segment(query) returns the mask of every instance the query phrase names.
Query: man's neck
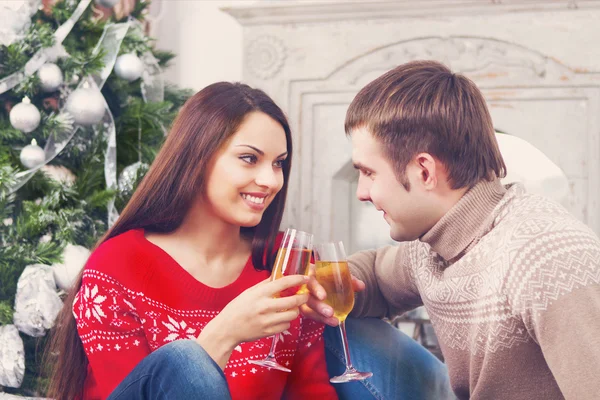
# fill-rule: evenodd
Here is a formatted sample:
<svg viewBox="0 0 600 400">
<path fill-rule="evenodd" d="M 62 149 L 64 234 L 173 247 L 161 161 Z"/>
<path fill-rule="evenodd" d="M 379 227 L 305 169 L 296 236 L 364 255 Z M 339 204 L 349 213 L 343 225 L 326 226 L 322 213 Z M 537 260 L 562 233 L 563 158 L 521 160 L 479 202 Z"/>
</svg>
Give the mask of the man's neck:
<svg viewBox="0 0 600 400">
<path fill-rule="evenodd" d="M 446 260 L 452 260 L 465 253 L 467 249 L 477 238 L 487 219 L 507 191 L 498 179 L 491 182 L 482 181 L 461 195 L 453 202 L 449 199 L 446 205 L 448 209 L 439 220 L 420 240 L 431 245 L 432 249 Z"/>
</svg>

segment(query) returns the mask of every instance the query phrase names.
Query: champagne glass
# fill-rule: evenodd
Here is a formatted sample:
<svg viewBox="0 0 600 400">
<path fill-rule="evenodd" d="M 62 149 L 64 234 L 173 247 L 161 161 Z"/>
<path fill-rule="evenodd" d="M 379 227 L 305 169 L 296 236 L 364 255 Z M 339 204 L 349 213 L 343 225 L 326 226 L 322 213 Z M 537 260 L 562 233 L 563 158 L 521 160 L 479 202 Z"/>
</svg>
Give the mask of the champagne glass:
<svg viewBox="0 0 600 400">
<path fill-rule="evenodd" d="M 305 232 L 289 228 L 284 234 L 283 239 L 280 245 L 272 271 L 271 276 L 271 281 L 290 275 L 306 275 L 310 261 L 312 250 L 313 235 Z M 250 363 L 287 372 L 291 372 L 291 370 L 279 364 L 275 357 L 275 348 L 279 337 L 279 333 L 273 336 L 271 347 L 269 353 L 265 359 L 261 360 L 249 360 Z M 307 292 L 306 285 L 289 288 L 279 293 L 276 297 L 284 297 L 291 296 L 297 293 Z"/>
<path fill-rule="evenodd" d="M 341 383 L 359 380 L 363 380 L 372 376 L 372 372 L 361 372 L 356 370 L 353 366 L 351 360 L 346 332 L 345 321 L 354 306 L 354 293 L 352 285 L 352 281 L 342 241 L 315 245 L 314 254 L 316 263 L 314 273 L 317 280 L 327 293 L 327 297 L 324 302 L 332 307 L 334 311 L 334 315 L 340 322 L 339 326 L 341 334 L 346 365 L 346 369 L 343 374 L 330 379 L 330 383 Z"/>
</svg>

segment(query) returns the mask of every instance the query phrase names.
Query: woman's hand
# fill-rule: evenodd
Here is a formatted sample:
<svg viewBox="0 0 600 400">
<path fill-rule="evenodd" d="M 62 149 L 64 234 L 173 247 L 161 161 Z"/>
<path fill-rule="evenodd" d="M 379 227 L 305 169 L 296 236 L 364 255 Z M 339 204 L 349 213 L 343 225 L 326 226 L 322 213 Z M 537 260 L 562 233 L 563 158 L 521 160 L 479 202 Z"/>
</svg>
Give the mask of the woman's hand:
<svg viewBox="0 0 600 400">
<path fill-rule="evenodd" d="M 236 346 L 241 343 L 255 340 L 282 332 L 290 327 L 291 322 L 299 316 L 299 307 L 307 302 L 309 294 L 298 294 L 287 297 L 278 297 L 281 291 L 295 287 L 299 287 L 309 281 L 309 277 L 298 275 L 283 277 L 274 281 L 268 279 L 254 286 L 247 289 L 234 299 L 210 322 L 206 325 L 196 340 L 217 363 L 223 369 L 231 353 Z"/>
</svg>

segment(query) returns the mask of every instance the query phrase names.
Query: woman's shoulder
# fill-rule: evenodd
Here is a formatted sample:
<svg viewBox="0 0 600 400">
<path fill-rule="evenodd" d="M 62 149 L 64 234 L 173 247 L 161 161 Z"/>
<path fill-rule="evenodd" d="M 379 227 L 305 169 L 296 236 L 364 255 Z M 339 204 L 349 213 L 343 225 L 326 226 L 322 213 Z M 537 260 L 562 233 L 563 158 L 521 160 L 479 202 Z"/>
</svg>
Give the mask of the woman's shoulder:
<svg viewBox="0 0 600 400">
<path fill-rule="evenodd" d="M 141 240 L 144 234 L 143 230 L 134 229 L 125 232 L 109 239 L 100 244 L 92 253 L 86 265 L 86 270 L 93 270 L 113 275 L 117 272 L 129 269 L 133 265 L 143 262 L 144 256 L 143 242 Z"/>
</svg>

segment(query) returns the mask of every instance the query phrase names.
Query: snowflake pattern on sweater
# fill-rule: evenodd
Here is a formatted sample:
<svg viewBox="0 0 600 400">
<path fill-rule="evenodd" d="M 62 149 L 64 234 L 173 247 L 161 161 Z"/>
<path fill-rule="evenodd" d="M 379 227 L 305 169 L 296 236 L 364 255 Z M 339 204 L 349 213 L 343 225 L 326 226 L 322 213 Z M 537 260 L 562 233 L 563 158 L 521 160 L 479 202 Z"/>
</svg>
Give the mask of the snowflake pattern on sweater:
<svg viewBox="0 0 600 400">
<path fill-rule="evenodd" d="M 73 310 L 79 334 L 89 361 L 85 398 L 105 398 L 147 354 L 174 340 L 195 339 L 206 325 L 219 313 L 222 307 L 246 288 L 267 278 L 268 272 L 255 270 L 249 262 L 236 283 L 220 289 L 213 289 L 203 285 L 189 276 L 182 286 L 180 279 L 188 273 L 168 274 L 180 267 L 169 257 L 144 239 L 142 231 L 130 231 L 103 244 L 90 259 L 83 274 L 82 284 L 73 304 Z M 337 398 L 333 389 L 329 384 L 325 364 L 322 334 L 324 327 L 316 322 L 299 317 L 291 325 L 289 329 L 280 334 L 276 350 L 277 361 L 293 370 L 292 375 L 252 365 L 247 361 L 265 358 L 271 345 L 271 338 L 239 344 L 233 351 L 224 371 L 233 398 L 281 398 L 284 392 L 289 399 L 310 396 L 324 396 L 318 398 Z M 122 260 L 115 264 L 114 254 L 125 254 Z M 135 253 L 136 265 L 131 265 L 130 252 Z M 114 366 L 109 369 L 101 367 L 108 364 Z M 172 263 L 167 268 L 164 263 Z"/>
</svg>

